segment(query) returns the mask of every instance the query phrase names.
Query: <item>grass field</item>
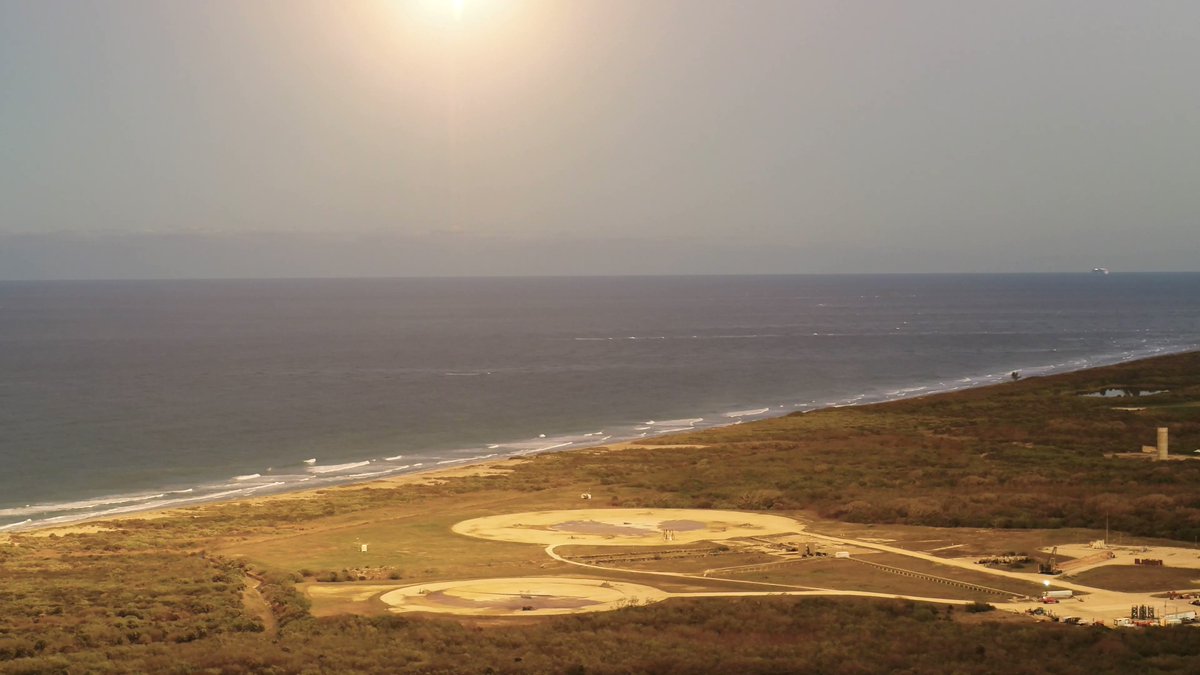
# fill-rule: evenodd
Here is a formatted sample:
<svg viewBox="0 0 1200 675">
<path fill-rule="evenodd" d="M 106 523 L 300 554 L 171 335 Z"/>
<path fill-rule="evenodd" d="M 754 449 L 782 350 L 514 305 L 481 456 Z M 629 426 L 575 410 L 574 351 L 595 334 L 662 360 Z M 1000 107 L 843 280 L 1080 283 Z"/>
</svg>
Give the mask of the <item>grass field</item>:
<svg viewBox="0 0 1200 675">
<path fill-rule="evenodd" d="M 365 514 L 358 513 L 320 520 L 311 524 L 301 532 L 282 535 L 263 534 L 235 542 L 222 542 L 213 549 L 216 553 L 250 561 L 271 571 L 294 573 L 313 578 L 328 572 L 352 571 L 368 580 L 393 579 L 414 580 L 513 575 L 536 569 L 550 573 L 563 572 L 566 567 L 545 556 L 542 545 L 486 541 L 451 535 L 451 525 L 478 514 L 482 503 L 493 504 L 522 501 L 520 492 L 497 491 L 484 494 L 481 499 L 461 499 L 456 494 L 432 497 L 417 505 L 408 504 L 386 505 Z M 367 552 L 361 552 L 361 544 L 367 544 Z"/>
</svg>

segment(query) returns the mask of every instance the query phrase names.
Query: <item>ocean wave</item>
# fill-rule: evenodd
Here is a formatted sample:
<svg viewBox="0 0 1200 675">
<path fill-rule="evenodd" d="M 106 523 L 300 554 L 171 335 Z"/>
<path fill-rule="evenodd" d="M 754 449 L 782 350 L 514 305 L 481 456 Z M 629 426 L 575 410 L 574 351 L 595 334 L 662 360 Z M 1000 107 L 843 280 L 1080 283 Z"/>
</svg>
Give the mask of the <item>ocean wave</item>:
<svg viewBox="0 0 1200 675">
<path fill-rule="evenodd" d="M 320 474 L 341 472 L 361 467 L 370 464 L 369 459 L 364 461 L 352 462 L 340 464 L 319 466 L 310 466 L 307 471 L 314 474 Z"/>
<path fill-rule="evenodd" d="M 245 496 L 257 491 L 272 487 L 278 487 L 286 484 L 281 481 L 233 490 L 222 491 L 190 497 L 159 500 L 82 513 L 70 514 L 27 521 L 29 525 L 40 526 L 62 524 L 88 519 L 105 517 L 154 510 L 174 508 L 198 502 L 222 500 L 239 496 Z"/>
<path fill-rule="evenodd" d="M 138 502 L 143 502 L 164 497 L 168 493 L 156 493 L 152 494 L 132 495 L 121 495 L 68 502 L 34 504 L 23 507 L 0 509 L 0 517 L 17 517 L 44 513 L 90 509 L 115 504 Z"/>
<path fill-rule="evenodd" d="M 385 475 L 393 473 L 399 470 L 395 468 L 391 468 L 385 470 L 374 472 L 359 473 L 347 475 L 346 478 L 351 479 L 361 479 Z"/>
<path fill-rule="evenodd" d="M 827 403 L 827 407 L 835 408 L 853 406 L 864 402 L 868 395 L 866 394 L 859 394 L 847 398 Z"/>
<path fill-rule="evenodd" d="M 523 456 L 545 452 L 569 446 L 574 444 L 568 441 L 555 444 L 547 445 L 543 447 L 537 447 L 525 450 L 516 453 L 514 454 Z"/>
<path fill-rule="evenodd" d="M 735 418 L 759 415 L 769 412 L 771 408 L 756 408 L 758 409 L 753 409 L 734 411 L 723 413 L 722 416 L 728 418 Z"/>
<path fill-rule="evenodd" d="M 247 481 L 263 477 L 258 473 L 253 474 L 249 474 L 236 476 L 232 477 L 234 481 Z"/>
<path fill-rule="evenodd" d="M 913 387 L 906 387 L 890 391 L 885 394 L 888 397 L 904 397 L 924 391 L 930 390 L 931 386 L 915 386 Z"/>
<path fill-rule="evenodd" d="M 386 461 L 396 461 L 402 459 L 403 459 L 404 455 L 394 455 L 396 456 L 386 457 L 383 459 Z"/>
<path fill-rule="evenodd" d="M 687 418 L 664 420 L 657 421 L 652 420 L 643 423 L 650 427 L 689 427 L 705 420 L 702 416 L 697 418 Z"/>
</svg>

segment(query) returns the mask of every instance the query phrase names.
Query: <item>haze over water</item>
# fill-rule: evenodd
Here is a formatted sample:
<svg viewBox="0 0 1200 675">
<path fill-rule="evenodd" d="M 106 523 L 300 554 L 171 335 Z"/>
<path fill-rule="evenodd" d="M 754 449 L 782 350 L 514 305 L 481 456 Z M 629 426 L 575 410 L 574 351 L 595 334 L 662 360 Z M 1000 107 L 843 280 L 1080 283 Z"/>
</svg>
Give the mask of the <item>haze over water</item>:
<svg viewBox="0 0 1200 675">
<path fill-rule="evenodd" d="M 687 277 L 78 282 L 3 282 L 0 292 L 0 527 L 281 490 L 421 470 L 475 458 L 583 446 L 682 428 L 711 426 L 824 406 L 886 399 L 1003 380 L 1012 369 L 1031 375 L 1192 348 L 1200 342 L 1200 274 L 1076 275 Z"/>
</svg>

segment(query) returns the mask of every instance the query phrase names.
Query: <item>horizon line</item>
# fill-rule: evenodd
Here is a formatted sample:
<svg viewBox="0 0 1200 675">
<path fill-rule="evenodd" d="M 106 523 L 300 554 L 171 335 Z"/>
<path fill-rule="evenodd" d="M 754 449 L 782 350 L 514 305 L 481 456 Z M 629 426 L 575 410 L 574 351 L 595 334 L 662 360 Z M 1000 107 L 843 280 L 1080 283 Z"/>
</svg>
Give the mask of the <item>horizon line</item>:
<svg viewBox="0 0 1200 675">
<path fill-rule="evenodd" d="M 1200 275 L 1200 270 L 1145 270 L 1111 271 L 1102 275 L 1093 270 L 1083 271 L 966 272 L 958 271 L 915 272 L 839 272 L 713 273 L 575 274 L 501 274 L 479 275 L 370 275 L 356 276 L 338 275 L 316 276 L 269 276 L 247 277 L 242 276 L 184 277 L 96 277 L 0 278 L 0 283 L 156 282 L 203 281 L 295 281 L 414 280 L 421 279 L 438 280 L 461 279 L 568 279 L 591 278 L 599 279 L 638 278 L 713 278 L 828 277 L 975 276 L 1105 276 Z"/>
</svg>

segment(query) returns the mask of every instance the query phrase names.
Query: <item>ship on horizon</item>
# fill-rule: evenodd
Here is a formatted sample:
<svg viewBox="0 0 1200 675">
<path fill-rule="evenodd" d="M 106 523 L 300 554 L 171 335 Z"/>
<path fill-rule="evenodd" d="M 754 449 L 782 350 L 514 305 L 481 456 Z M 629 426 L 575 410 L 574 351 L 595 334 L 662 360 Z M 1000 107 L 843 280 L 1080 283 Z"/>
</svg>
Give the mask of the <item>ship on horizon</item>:
<svg viewBox="0 0 1200 675">
<path fill-rule="evenodd" d="M 1100 267 L 1095 267 L 1091 270 L 1093 274 L 1108 275 L 1110 272 L 1108 268 Z"/>
</svg>

